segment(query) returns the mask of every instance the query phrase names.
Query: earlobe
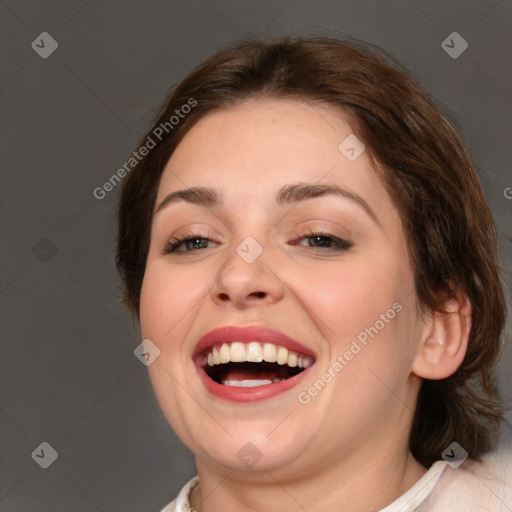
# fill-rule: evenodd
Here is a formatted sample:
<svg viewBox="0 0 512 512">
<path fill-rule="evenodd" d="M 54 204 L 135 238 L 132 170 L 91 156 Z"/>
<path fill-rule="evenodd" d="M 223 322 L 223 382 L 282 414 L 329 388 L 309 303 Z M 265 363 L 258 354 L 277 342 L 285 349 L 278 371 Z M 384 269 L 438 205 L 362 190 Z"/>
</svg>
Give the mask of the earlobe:
<svg viewBox="0 0 512 512">
<path fill-rule="evenodd" d="M 455 372 L 461 364 L 466 353 L 471 327 L 471 305 L 466 295 L 458 293 L 455 297 L 446 302 L 444 311 L 433 311 L 429 320 L 425 326 L 424 334 L 419 344 L 417 353 L 412 366 L 412 373 L 422 378 L 434 380 L 447 378 Z"/>
</svg>

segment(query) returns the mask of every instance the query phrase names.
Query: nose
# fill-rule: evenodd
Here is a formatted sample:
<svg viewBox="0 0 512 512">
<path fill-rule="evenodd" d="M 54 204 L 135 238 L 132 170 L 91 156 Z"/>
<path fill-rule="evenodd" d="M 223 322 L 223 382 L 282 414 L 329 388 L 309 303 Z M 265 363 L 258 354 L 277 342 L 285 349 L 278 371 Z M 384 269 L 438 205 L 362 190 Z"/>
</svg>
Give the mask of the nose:
<svg viewBox="0 0 512 512">
<path fill-rule="evenodd" d="M 218 270 L 217 276 L 211 291 L 212 300 L 218 304 L 232 303 L 237 309 L 244 309 L 253 306 L 259 306 L 270 305 L 280 300 L 284 296 L 285 284 L 281 279 L 275 261 L 271 263 L 270 250 L 264 248 L 255 238 L 248 236 L 237 245 L 229 248 Z"/>
</svg>

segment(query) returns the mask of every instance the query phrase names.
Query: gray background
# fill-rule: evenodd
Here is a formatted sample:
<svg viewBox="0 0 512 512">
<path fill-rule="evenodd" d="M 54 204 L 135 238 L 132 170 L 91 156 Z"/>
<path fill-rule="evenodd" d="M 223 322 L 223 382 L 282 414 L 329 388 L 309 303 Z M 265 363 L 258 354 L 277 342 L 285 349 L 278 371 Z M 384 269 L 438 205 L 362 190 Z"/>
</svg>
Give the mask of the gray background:
<svg viewBox="0 0 512 512">
<path fill-rule="evenodd" d="M 480 170 L 480 179 L 500 229 L 503 266 L 512 269 L 511 201 L 503 192 L 512 185 L 511 123 L 512 117 L 512 0 L 468 1 L 232 1 L 44 1 L 0 2 L 1 73 L 0 82 L 2 177 L 0 195 L 2 257 L 0 267 L 0 294 L 2 347 L 0 373 L 0 511 L 159 511 L 195 473 L 192 456 L 174 435 L 158 407 L 145 368 L 132 353 L 141 340 L 118 299 L 119 290 L 114 265 L 116 188 L 100 201 L 92 195 L 124 163 L 149 124 L 167 89 L 203 59 L 232 39 L 295 32 L 353 36 L 381 45 L 395 55 L 457 119 Z M 460 58 L 452 59 L 440 45 L 455 30 L 470 44 Z M 42 469 L 30 455 L 44 441 L 58 451 L 58 459 L 47 469 Z M 59 45 L 55 53 L 43 60 L 30 45 L 45 30 Z M 509 347 L 500 368 L 500 384 L 506 398 L 512 397 L 512 383 L 504 367 L 510 368 L 511 352 Z M 511 279 L 503 276 L 509 303 Z"/>
</svg>

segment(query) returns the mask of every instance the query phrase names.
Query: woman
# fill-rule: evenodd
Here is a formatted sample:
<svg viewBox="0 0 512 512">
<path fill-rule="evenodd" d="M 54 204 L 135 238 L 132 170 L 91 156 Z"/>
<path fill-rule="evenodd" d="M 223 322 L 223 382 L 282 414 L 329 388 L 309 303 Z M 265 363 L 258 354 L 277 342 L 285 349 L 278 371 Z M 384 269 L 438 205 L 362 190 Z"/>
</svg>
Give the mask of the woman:
<svg viewBox="0 0 512 512">
<path fill-rule="evenodd" d="M 505 305 L 496 262 L 496 229 L 462 139 L 424 91 L 388 57 L 357 42 L 320 37 L 287 37 L 277 40 L 242 42 L 220 51 L 189 74 L 168 97 L 156 121 L 137 148 L 138 160 L 124 182 L 119 208 L 118 267 L 123 278 L 126 304 L 139 322 L 146 350 L 161 352 L 148 369 L 159 403 L 172 428 L 194 454 L 198 474 L 163 511 L 292 511 L 469 510 L 476 505 L 497 511 L 508 497 L 481 468 L 500 471 L 499 462 L 484 463 L 494 443 L 503 409 L 493 380 L 505 318 Z"/>
</svg>

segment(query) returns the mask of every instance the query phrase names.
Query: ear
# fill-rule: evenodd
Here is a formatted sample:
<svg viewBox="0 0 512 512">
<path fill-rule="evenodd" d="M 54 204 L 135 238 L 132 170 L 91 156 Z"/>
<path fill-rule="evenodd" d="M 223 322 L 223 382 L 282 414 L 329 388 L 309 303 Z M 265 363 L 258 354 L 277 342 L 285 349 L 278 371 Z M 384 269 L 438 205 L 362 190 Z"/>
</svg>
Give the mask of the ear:
<svg viewBox="0 0 512 512">
<path fill-rule="evenodd" d="M 458 369 L 462 362 L 466 353 L 472 323 L 471 310 L 471 305 L 467 296 L 458 292 L 455 297 L 445 303 L 445 311 L 433 311 L 425 323 L 421 341 L 412 366 L 412 372 L 419 377 L 434 380 L 442 379 L 450 376 Z"/>
</svg>

